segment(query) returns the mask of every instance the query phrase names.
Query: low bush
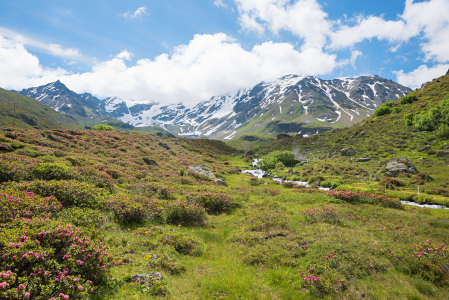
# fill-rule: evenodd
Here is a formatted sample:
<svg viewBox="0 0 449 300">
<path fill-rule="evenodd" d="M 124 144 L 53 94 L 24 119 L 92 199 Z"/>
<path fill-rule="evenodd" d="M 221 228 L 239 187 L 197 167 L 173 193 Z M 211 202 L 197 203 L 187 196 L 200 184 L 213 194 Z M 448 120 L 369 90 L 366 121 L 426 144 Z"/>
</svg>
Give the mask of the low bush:
<svg viewBox="0 0 449 300">
<path fill-rule="evenodd" d="M 113 211 L 115 218 L 121 221 L 128 222 L 134 222 L 138 223 L 143 221 L 145 219 L 150 219 L 155 217 L 159 217 L 162 209 L 157 201 L 157 200 L 147 198 L 147 197 L 137 195 L 133 195 L 117 194 L 107 200 L 106 206 Z"/>
<path fill-rule="evenodd" d="M 190 225 L 197 224 L 199 225 L 204 224 L 207 218 L 206 212 L 203 206 L 198 204 L 194 204 L 186 202 L 177 202 L 171 203 L 164 207 L 163 213 L 163 217 L 167 223 L 171 224 L 180 225 Z"/>
<path fill-rule="evenodd" d="M 20 218 L 30 218 L 42 215 L 50 216 L 54 213 L 59 211 L 62 207 L 61 203 L 53 197 L 46 197 L 44 198 L 31 192 L 23 191 L 17 191 L 9 189 L 0 190 L 0 223 L 7 223 Z"/>
<path fill-rule="evenodd" d="M 105 223 L 107 219 L 105 215 L 99 211 L 88 208 L 83 208 L 74 207 L 65 209 L 58 213 L 58 219 L 65 223 L 70 223 L 76 226 L 99 228 Z"/>
<path fill-rule="evenodd" d="M 194 234 L 188 232 L 180 231 L 169 231 L 167 230 L 154 235 L 150 246 L 152 249 L 156 249 L 160 247 L 165 245 L 170 246 L 177 252 L 181 254 L 187 255 L 200 256 L 204 254 L 205 250 L 205 244 L 199 237 Z"/>
<path fill-rule="evenodd" d="M 153 251 L 156 253 L 151 253 L 147 254 L 144 258 L 149 264 L 153 268 L 159 267 L 162 269 L 167 270 L 171 274 L 179 274 L 185 272 L 186 270 L 185 266 L 179 262 L 179 257 L 181 255 L 177 252 L 173 246 L 164 245 L 160 246 Z"/>
<path fill-rule="evenodd" d="M 362 192 L 344 191 L 332 190 L 327 192 L 327 194 L 333 196 L 334 198 L 342 200 L 353 204 L 358 203 L 364 203 L 382 205 L 380 206 L 399 209 L 403 209 L 403 205 L 399 199 L 393 199 L 383 195 Z"/>
<path fill-rule="evenodd" d="M 301 215 L 305 217 L 307 223 L 314 223 L 323 222 L 331 224 L 336 224 L 341 225 L 345 223 L 353 220 L 354 218 L 347 213 L 343 214 L 331 208 L 327 207 L 323 207 L 319 209 L 308 209 L 304 211 L 301 211 Z"/>
<path fill-rule="evenodd" d="M 0 238 L 0 263 L 2 270 L 0 278 L 0 299 L 49 299 L 55 296 L 61 299 L 74 299 L 87 298 L 89 292 L 94 292 L 93 287 L 105 281 L 108 276 L 108 271 L 113 262 L 112 256 L 108 251 L 108 247 L 103 242 L 97 231 L 76 227 L 70 224 L 65 224 L 46 218 L 36 218 L 15 221 L 2 228 Z"/>
<path fill-rule="evenodd" d="M 224 193 L 212 193 L 207 191 L 200 193 L 189 193 L 187 196 L 188 201 L 191 203 L 199 204 L 203 206 L 207 211 L 214 212 L 221 212 L 229 209 L 233 207 L 233 199 Z"/>
<path fill-rule="evenodd" d="M 295 183 L 291 182 L 286 182 L 282 183 L 282 186 L 285 188 L 293 188 L 295 185 Z"/>
<path fill-rule="evenodd" d="M 405 96 L 400 99 L 400 104 L 404 105 L 407 104 L 413 103 L 413 102 L 418 100 L 418 97 L 414 94 L 410 94 Z"/>
<path fill-rule="evenodd" d="M 2 155 L 0 158 L 0 182 L 29 180 L 31 176 L 30 172 L 38 162 L 32 161 L 28 158 L 22 156 L 14 155 Z"/>
<path fill-rule="evenodd" d="M 431 244 L 430 239 L 425 242 L 421 242 L 416 245 L 410 245 L 404 249 L 399 248 L 398 250 L 391 253 L 390 258 L 394 265 L 400 270 L 407 274 L 417 275 L 429 281 L 445 285 L 449 285 L 449 268 L 448 264 L 449 258 L 449 249 L 444 244 Z"/>
<path fill-rule="evenodd" d="M 77 174 L 77 178 L 81 181 L 90 183 L 97 187 L 102 188 L 106 188 L 113 193 L 114 189 L 114 185 L 112 176 L 103 171 L 101 171 L 91 166 L 85 166 L 83 167 L 75 167 L 74 169 Z"/>
<path fill-rule="evenodd" d="M 392 108 L 391 107 L 384 104 L 375 109 L 374 114 L 377 118 L 378 117 L 389 114 L 392 112 Z"/>
<path fill-rule="evenodd" d="M 400 187 L 405 185 L 403 182 L 397 179 L 388 177 L 384 177 L 380 180 L 380 184 L 383 186 L 387 186 L 385 187 L 392 189 L 396 187 Z"/>
<path fill-rule="evenodd" d="M 335 188 L 339 186 L 338 185 L 337 183 L 326 180 L 322 182 L 321 181 L 320 186 L 322 186 L 323 187 L 335 189 Z"/>
<path fill-rule="evenodd" d="M 254 177 L 251 177 L 249 180 L 249 184 L 252 186 L 257 186 L 263 184 L 263 181 L 258 178 Z"/>
<path fill-rule="evenodd" d="M 64 164 L 60 163 L 41 163 L 36 166 L 32 171 L 33 176 L 38 179 L 43 180 L 68 180 L 76 178 L 76 174 L 72 170 L 71 168 Z"/>
<path fill-rule="evenodd" d="M 292 152 L 288 151 L 282 151 L 278 150 L 270 153 L 267 155 L 262 157 L 262 158 L 258 163 L 258 167 L 264 170 L 266 170 L 273 169 L 277 167 L 288 166 L 293 166 L 296 157 Z"/>
<path fill-rule="evenodd" d="M 19 183 L 13 182 L 0 186 L 0 188 L 10 188 L 19 191 L 27 191 L 45 197 L 53 196 L 57 198 L 64 207 L 68 207 L 75 206 L 80 207 L 101 208 L 103 204 L 103 197 L 104 191 L 89 184 L 80 182 L 73 180 L 59 180 L 44 181 L 36 180 L 29 182 L 21 182 Z"/>
</svg>

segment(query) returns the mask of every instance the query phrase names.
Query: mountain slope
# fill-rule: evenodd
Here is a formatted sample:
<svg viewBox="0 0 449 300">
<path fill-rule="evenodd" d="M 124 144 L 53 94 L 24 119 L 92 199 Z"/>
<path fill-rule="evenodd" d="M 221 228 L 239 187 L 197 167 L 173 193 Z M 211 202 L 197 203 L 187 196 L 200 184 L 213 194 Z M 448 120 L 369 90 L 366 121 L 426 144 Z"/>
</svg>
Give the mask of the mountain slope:
<svg viewBox="0 0 449 300">
<path fill-rule="evenodd" d="M 137 103 L 117 97 L 111 97 L 101 100 L 89 94 L 79 95 L 69 90 L 59 81 L 44 86 L 23 90 L 19 93 L 32 97 L 53 107 L 58 111 L 71 115 L 84 122 L 100 117 L 112 117 L 137 127 L 158 126 L 181 136 L 201 136 L 211 138 L 228 140 L 245 134 L 274 135 L 278 132 L 291 132 L 309 135 L 325 132 L 332 129 L 349 126 L 369 116 L 376 107 L 387 101 L 394 100 L 407 94 L 412 90 L 393 82 L 374 75 L 350 79 L 322 80 L 313 76 L 303 77 L 288 75 L 271 82 L 262 82 L 253 87 L 241 90 L 234 94 L 219 95 L 202 102 L 191 108 L 186 108 L 182 103 L 166 105 L 159 103 Z"/>
<path fill-rule="evenodd" d="M 79 129 L 82 127 L 71 117 L 60 114 L 50 107 L 34 99 L 11 92 L 0 88 L 0 126 L 7 127 L 12 126 L 14 122 L 13 118 L 14 114 L 14 102 L 16 115 L 15 124 L 16 127 L 25 128 L 50 129 Z"/>
</svg>

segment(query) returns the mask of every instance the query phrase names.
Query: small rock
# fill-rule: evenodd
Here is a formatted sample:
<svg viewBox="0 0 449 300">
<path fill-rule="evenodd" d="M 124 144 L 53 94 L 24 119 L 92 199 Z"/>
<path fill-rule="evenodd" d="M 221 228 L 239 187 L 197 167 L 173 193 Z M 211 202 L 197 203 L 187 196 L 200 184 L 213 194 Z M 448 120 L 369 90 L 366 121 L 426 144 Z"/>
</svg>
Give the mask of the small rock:
<svg viewBox="0 0 449 300">
<path fill-rule="evenodd" d="M 288 171 L 288 174 L 293 174 L 293 170 L 291 167 Z"/>
<path fill-rule="evenodd" d="M 364 131 L 363 131 L 359 134 L 362 136 L 363 136 L 367 133 Z"/>
<path fill-rule="evenodd" d="M 284 176 L 282 179 L 283 181 L 286 180 L 287 176 Z"/>
<path fill-rule="evenodd" d="M 7 131 L 11 132 L 15 130 L 14 129 L 8 128 L 3 128 L 3 131 Z"/>
<path fill-rule="evenodd" d="M 153 260 L 156 261 L 160 258 L 159 257 L 157 254 L 153 254 L 152 257 Z"/>
<path fill-rule="evenodd" d="M 153 280 L 161 281 L 162 280 L 162 276 L 160 272 L 155 272 L 151 273 L 137 274 L 131 276 L 131 281 L 138 282 L 142 284 L 146 284 Z"/>
<path fill-rule="evenodd" d="M 266 182 L 264 182 L 264 185 L 268 185 L 268 183 Z"/>
<path fill-rule="evenodd" d="M 349 147 L 342 149 L 340 152 L 342 156 L 351 156 L 355 155 L 355 152 L 353 148 L 352 147 Z"/>
<path fill-rule="evenodd" d="M 358 158 L 358 160 L 356 161 L 361 162 L 367 162 L 371 160 L 371 158 Z"/>
<path fill-rule="evenodd" d="M 252 155 L 253 155 L 253 151 L 251 150 L 245 150 L 245 155 L 249 156 Z"/>
<path fill-rule="evenodd" d="M 159 132 L 155 134 L 158 136 L 161 137 L 163 136 L 163 133 Z"/>
<path fill-rule="evenodd" d="M 50 134 L 46 136 L 47 138 L 55 142 L 62 142 L 55 136 Z"/>
<path fill-rule="evenodd" d="M 304 137 L 302 134 L 296 134 L 294 137 L 298 139 L 300 139 Z"/>
<path fill-rule="evenodd" d="M 238 154 L 234 153 L 232 153 L 231 156 L 234 157 L 238 156 Z"/>
<path fill-rule="evenodd" d="M 159 144 L 158 142 L 158 145 L 166 149 L 166 150 L 170 150 L 171 148 L 165 143 L 160 142 Z"/>
<path fill-rule="evenodd" d="M 153 166 L 158 166 L 158 164 L 153 160 L 146 157 L 145 156 L 142 160 L 148 165 Z"/>
<path fill-rule="evenodd" d="M 206 176 L 211 179 L 216 179 L 215 175 L 212 172 L 210 168 L 204 165 L 192 165 L 194 166 L 189 166 L 188 169 L 200 174 Z"/>
<path fill-rule="evenodd" d="M 221 179 L 217 179 L 214 181 L 218 184 L 216 185 L 223 186 L 227 186 L 226 182 L 224 181 L 226 180 Z"/>
<path fill-rule="evenodd" d="M 327 158 L 332 158 L 333 155 L 332 152 L 328 152 Z"/>
</svg>

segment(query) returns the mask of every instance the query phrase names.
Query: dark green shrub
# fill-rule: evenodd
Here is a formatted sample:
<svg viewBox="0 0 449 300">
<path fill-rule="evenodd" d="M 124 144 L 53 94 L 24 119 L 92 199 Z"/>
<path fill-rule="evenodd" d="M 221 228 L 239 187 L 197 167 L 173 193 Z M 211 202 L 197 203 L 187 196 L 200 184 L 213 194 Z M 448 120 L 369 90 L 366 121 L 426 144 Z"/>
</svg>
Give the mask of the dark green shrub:
<svg viewBox="0 0 449 300">
<path fill-rule="evenodd" d="M 415 120 L 413 126 L 419 130 L 424 131 L 431 131 L 438 130 L 438 134 L 442 134 L 442 136 L 447 136 L 449 122 L 449 95 L 446 95 L 443 100 L 439 102 L 436 106 L 432 108 L 427 112 L 423 112 L 420 114 L 415 116 Z"/>
<path fill-rule="evenodd" d="M 389 114 L 392 112 L 392 108 L 391 107 L 384 104 L 385 105 L 380 106 L 375 109 L 374 114 L 377 118 L 378 117 Z"/>
<path fill-rule="evenodd" d="M 114 196 L 107 201 L 107 207 L 112 210 L 117 220 L 128 222 L 135 222 L 137 223 L 142 221 L 145 219 L 150 219 L 159 215 L 161 208 L 156 200 L 147 198 L 143 196 L 137 195 L 131 195 L 119 194 Z"/>
<path fill-rule="evenodd" d="M 320 186 L 328 188 L 332 188 L 335 189 L 338 185 L 337 183 L 326 180 L 326 181 L 321 182 L 320 185 Z"/>
<path fill-rule="evenodd" d="M 58 163 L 41 163 L 36 166 L 32 171 L 34 177 L 43 180 L 68 180 L 76 178 L 76 174 L 72 170 L 71 168 L 64 164 Z"/>
<path fill-rule="evenodd" d="M 30 172 L 38 162 L 25 157 L 24 156 L 8 154 L 5 154 L 0 157 L 0 182 L 13 181 L 20 181 L 29 179 L 31 176 Z"/>
<path fill-rule="evenodd" d="M 83 208 L 74 207 L 70 208 L 64 209 L 58 214 L 58 218 L 65 223 L 70 223 L 76 226 L 83 227 L 87 227 L 100 228 L 104 224 L 107 219 L 104 214 L 99 211 L 88 208 Z"/>
<path fill-rule="evenodd" d="M 92 127 L 93 130 L 97 130 L 112 131 L 115 129 L 113 127 L 108 125 L 103 124 L 99 124 Z"/>
<path fill-rule="evenodd" d="M 45 215 L 49 216 L 58 211 L 62 208 L 61 203 L 51 196 L 44 198 L 31 192 L 23 191 L 17 191 L 9 189 L 0 190 L 0 223 L 6 223 L 19 218 L 29 218 L 41 215 Z"/>
<path fill-rule="evenodd" d="M 403 104 L 408 104 L 418 100 L 417 96 L 414 94 L 410 94 L 406 96 L 405 96 L 400 99 L 400 104 L 405 105 Z"/>
<path fill-rule="evenodd" d="M 396 114 L 400 113 L 402 110 L 402 108 L 400 107 L 393 107 L 393 112 Z"/>
<path fill-rule="evenodd" d="M 414 122 L 414 115 L 410 113 L 411 114 L 405 114 L 404 117 L 404 121 L 406 126 L 412 126 Z"/>
<path fill-rule="evenodd" d="M 249 184 L 252 186 L 257 186 L 263 184 L 263 181 L 255 177 L 251 177 L 249 180 Z"/>
<path fill-rule="evenodd" d="M 95 230 L 76 227 L 71 224 L 66 224 L 46 218 L 35 218 L 15 221 L 2 228 L 2 233 L 0 237 L 0 264 L 2 268 L 2 278 L 6 283 L 4 287 L 0 289 L 0 299 L 49 299 L 56 295 L 62 295 L 60 299 L 66 295 L 71 299 L 87 298 L 89 292 L 93 292 L 93 287 L 105 281 L 108 276 L 108 272 L 113 260 L 112 255 L 108 253 L 108 246 L 104 245 L 102 237 Z"/>
<path fill-rule="evenodd" d="M 206 221 L 207 217 L 206 212 L 203 206 L 198 204 L 194 204 L 181 202 L 177 202 L 175 203 L 170 203 L 164 207 L 163 212 L 163 216 L 166 222 L 170 224 L 180 225 L 197 224 L 202 224 Z"/>
<path fill-rule="evenodd" d="M 283 165 L 286 166 L 291 166 L 294 164 L 296 156 L 291 152 L 289 151 L 282 151 L 278 150 L 270 153 L 267 155 L 262 157 L 262 160 L 258 162 L 258 167 L 264 170 L 274 169 L 275 168 Z"/>
</svg>

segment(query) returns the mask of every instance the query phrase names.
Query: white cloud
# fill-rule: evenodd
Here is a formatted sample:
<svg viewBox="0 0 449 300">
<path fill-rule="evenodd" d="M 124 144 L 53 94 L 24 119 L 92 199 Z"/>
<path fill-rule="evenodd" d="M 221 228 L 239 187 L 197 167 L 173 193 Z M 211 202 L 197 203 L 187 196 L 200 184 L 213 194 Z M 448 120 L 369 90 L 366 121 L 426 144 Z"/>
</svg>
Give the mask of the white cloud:
<svg viewBox="0 0 449 300">
<path fill-rule="evenodd" d="M 142 6 L 144 7 L 140 7 L 133 13 L 132 13 L 129 11 L 119 15 L 124 17 L 127 18 L 132 18 L 130 19 L 136 18 L 143 15 L 148 13 L 146 6 Z"/>
<path fill-rule="evenodd" d="M 23 45 L 28 46 L 38 51 L 53 55 L 58 57 L 80 61 L 87 62 L 90 60 L 84 57 L 83 57 L 79 50 L 75 48 L 65 48 L 58 44 L 46 44 L 32 38 L 25 36 L 13 31 L 0 27 L 0 37 L 2 36 L 9 39 L 9 40 L 14 41 Z"/>
<path fill-rule="evenodd" d="M 435 78 L 445 75 L 449 68 L 449 64 L 440 64 L 429 68 L 427 65 L 422 65 L 416 69 L 408 73 L 406 73 L 402 70 L 394 72 L 397 78 L 398 83 L 412 88 L 416 88 L 420 87 L 424 83 L 430 81 Z"/>
<path fill-rule="evenodd" d="M 220 0 L 215 0 L 214 2 L 214 6 L 219 7 L 223 7 L 227 8 L 227 5 L 222 2 L 224 1 Z"/>
<path fill-rule="evenodd" d="M 67 63 L 69 64 L 67 65 L 74 65 L 77 63 L 73 61 L 71 61 Z"/>
<path fill-rule="evenodd" d="M 397 45 L 392 47 L 387 50 L 389 52 L 397 52 L 397 51 L 400 47 L 402 45 L 399 44 Z"/>
<path fill-rule="evenodd" d="M 133 53 L 129 52 L 126 50 L 123 51 L 117 55 L 116 54 L 116 58 L 123 59 L 130 61 L 132 56 L 134 55 Z"/>
</svg>

